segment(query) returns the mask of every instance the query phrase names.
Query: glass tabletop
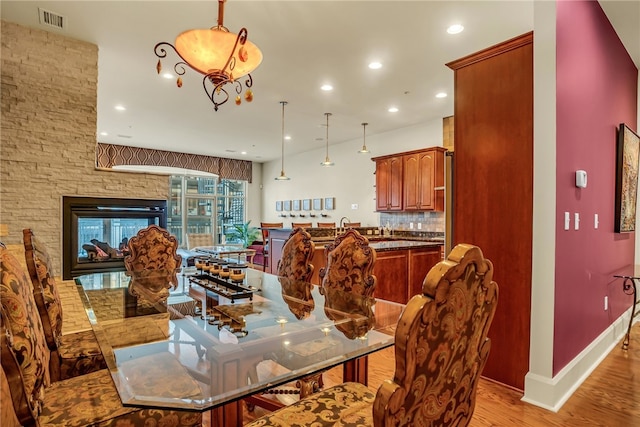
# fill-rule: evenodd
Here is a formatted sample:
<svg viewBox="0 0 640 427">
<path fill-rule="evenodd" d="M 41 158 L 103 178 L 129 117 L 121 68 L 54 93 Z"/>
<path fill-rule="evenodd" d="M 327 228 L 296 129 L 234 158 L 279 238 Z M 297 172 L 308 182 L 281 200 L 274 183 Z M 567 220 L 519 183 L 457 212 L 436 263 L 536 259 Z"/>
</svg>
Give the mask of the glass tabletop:
<svg viewBox="0 0 640 427">
<path fill-rule="evenodd" d="M 294 281 L 247 268 L 245 276 L 239 284 L 251 291 L 247 297 L 232 299 L 215 290 L 220 281 L 209 283 L 201 273 L 185 270 L 178 274 L 178 286 L 169 285 L 173 272 L 148 272 L 131 276 L 122 271 L 87 275 L 75 278 L 79 293 L 124 405 L 145 407 L 207 410 L 332 367 L 393 345 L 395 328 L 404 305 L 369 297 L 360 297 L 340 291 L 325 292 L 319 287 L 309 283 Z M 259 365 L 265 362 L 276 367 L 269 376 L 258 375 Z"/>
</svg>

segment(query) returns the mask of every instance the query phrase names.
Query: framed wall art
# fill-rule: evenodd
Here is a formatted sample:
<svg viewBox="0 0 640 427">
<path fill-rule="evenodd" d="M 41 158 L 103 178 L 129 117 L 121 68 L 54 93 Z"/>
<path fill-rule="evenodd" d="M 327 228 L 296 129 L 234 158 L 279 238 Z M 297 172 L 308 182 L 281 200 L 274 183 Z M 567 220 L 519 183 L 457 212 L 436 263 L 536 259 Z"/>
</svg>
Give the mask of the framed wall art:
<svg viewBox="0 0 640 427">
<path fill-rule="evenodd" d="M 281 212 L 283 209 L 283 202 L 281 201 L 276 201 L 276 210 L 277 212 Z"/>
<path fill-rule="evenodd" d="M 637 199 L 638 194 L 638 173 L 640 166 L 640 137 L 627 126 L 623 123 L 619 127 L 617 134 L 617 145 L 615 211 L 615 218 L 614 231 L 620 233 L 635 231 Z"/>
<path fill-rule="evenodd" d="M 329 198 L 325 198 L 324 201 L 325 210 L 334 210 L 335 208 L 334 203 L 335 205 L 335 198 L 331 197 Z"/>
<path fill-rule="evenodd" d="M 322 199 L 320 198 L 315 198 L 317 199 L 313 199 L 313 209 L 317 211 L 323 210 L 322 209 Z"/>
<path fill-rule="evenodd" d="M 291 211 L 291 200 L 287 200 L 283 201 L 283 210 L 286 211 Z"/>
<path fill-rule="evenodd" d="M 302 209 L 305 211 L 310 211 L 311 209 L 311 199 L 303 199 L 302 202 Z"/>
<path fill-rule="evenodd" d="M 293 210 L 296 211 L 300 211 L 301 209 L 301 202 L 298 198 L 298 200 L 293 200 L 292 205 L 293 203 Z"/>
</svg>

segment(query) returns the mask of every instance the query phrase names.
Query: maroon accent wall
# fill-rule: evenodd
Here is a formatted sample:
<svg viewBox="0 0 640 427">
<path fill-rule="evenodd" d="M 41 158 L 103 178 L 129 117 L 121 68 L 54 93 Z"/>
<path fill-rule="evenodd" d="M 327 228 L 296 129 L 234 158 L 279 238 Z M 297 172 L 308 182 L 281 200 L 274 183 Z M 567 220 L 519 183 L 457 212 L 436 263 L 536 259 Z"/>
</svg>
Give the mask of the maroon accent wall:
<svg viewBox="0 0 640 427">
<path fill-rule="evenodd" d="M 622 293 L 620 281 L 613 278 L 613 274 L 624 271 L 633 272 L 635 233 L 620 234 L 614 232 L 614 218 L 616 130 L 622 121 L 637 131 L 637 85 L 638 71 L 597 1 L 557 1 L 557 30 L 556 60 L 557 141 L 555 319 L 553 372 L 554 376 L 621 315 L 631 305 L 631 298 Z M 575 188 L 575 172 L 579 169 L 587 170 L 589 184 L 583 189 Z M 564 211 L 571 214 L 571 230 L 564 230 Z M 574 213 L 580 213 L 579 230 L 574 230 Z M 599 214 L 599 228 L 594 228 L 594 214 Z M 609 311 L 604 310 L 604 296 L 609 297 Z"/>
</svg>

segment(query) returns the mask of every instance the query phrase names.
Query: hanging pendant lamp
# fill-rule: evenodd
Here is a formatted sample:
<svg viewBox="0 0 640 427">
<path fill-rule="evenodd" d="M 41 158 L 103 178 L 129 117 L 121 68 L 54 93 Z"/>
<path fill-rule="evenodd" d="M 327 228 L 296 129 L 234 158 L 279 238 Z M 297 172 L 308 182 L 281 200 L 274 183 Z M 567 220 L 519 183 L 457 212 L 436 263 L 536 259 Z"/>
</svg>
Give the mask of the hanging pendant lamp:
<svg viewBox="0 0 640 427">
<path fill-rule="evenodd" d="M 285 142 L 284 121 L 284 115 L 285 105 L 289 102 L 285 101 L 281 101 L 282 107 L 282 142 L 281 165 L 281 171 L 280 176 L 276 177 L 275 180 L 283 181 L 286 180 L 290 180 L 290 178 L 285 175 L 284 166 L 284 146 Z"/>
<path fill-rule="evenodd" d="M 334 163 L 330 161 L 329 154 L 329 135 L 328 137 L 329 131 L 329 117 L 333 114 L 329 113 L 325 113 L 326 119 L 326 154 L 325 161 L 320 164 L 325 167 L 329 167 L 334 166 Z"/>
<path fill-rule="evenodd" d="M 369 153 L 369 151 L 366 145 L 366 125 L 367 127 L 368 123 L 361 123 L 363 127 L 363 144 L 362 148 L 357 152 L 362 154 Z"/>
</svg>

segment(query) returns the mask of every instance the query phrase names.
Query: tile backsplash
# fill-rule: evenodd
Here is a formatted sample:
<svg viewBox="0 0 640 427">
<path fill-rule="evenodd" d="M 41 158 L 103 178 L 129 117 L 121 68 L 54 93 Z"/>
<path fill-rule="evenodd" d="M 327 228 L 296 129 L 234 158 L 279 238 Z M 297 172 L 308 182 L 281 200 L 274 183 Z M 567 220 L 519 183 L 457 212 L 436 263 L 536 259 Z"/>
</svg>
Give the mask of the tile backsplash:
<svg viewBox="0 0 640 427">
<path fill-rule="evenodd" d="M 384 227 L 387 223 L 392 230 L 406 231 L 424 231 L 444 233 L 445 229 L 445 217 L 444 212 L 402 212 L 392 213 L 388 212 L 380 214 L 380 227 Z M 421 229 L 418 230 L 418 224 L 421 224 Z M 411 223 L 413 223 L 413 229 L 411 229 Z"/>
</svg>

